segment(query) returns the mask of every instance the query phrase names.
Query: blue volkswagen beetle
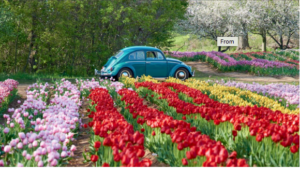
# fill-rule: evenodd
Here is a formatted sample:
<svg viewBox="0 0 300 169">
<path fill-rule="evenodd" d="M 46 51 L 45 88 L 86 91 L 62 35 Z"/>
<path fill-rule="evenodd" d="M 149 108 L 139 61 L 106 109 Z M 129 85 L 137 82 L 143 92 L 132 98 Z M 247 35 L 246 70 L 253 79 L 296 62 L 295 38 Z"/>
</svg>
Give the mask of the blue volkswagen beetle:
<svg viewBox="0 0 300 169">
<path fill-rule="evenodd" d="M 121 50 L 115 54 L 115 56 L 110 57 L 108 61 L 100 71 L 95 69 L 95 75 L 100 75 L 101 78 L 106 77 L 112 77 L 118 80 L 121 76 L 134 77 L 145 75 L 149 75 L 155 78 L 161 78 L 174 77 L 179 79 L 184 80 L 190 77 L 194 76 L 194 71 L 193 73 L 191 67 L 180 61 L 176 59 L 168 58 L 165 57 L 162 51 L 158 49 L 153 47 L 141 46 L 131 46 L 133 47 L 128 47 Z"/>
</svg>

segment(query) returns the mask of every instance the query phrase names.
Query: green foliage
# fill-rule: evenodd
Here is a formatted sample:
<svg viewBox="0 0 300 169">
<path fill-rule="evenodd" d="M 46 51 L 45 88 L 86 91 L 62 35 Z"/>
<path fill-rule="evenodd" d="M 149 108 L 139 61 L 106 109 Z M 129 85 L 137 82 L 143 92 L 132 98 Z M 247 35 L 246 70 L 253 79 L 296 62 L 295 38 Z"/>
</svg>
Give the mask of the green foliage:
<svg viewBox="0 0 300 169">
<path fill-rule="evenodd" d="M 77 0 L 73 1 L 67 0 L 63 1 L 55 0 L 41 1 L 37 0 L 17 1 L 11 1 L 5 0 L 0 2 L 0 42 L 5 42 L 0 44 L 0 72 L 11 73 L 21 72 L 51 74 L 62 74 L 72 76 L 82 76 L 93 75 L 95 68 L 100 69 L 111 55 L 115 52 L 127 46 L 138 45 L 165 47 L 171 46 L 172 33 L 174 24 L 178 19 L 182 19 L 186 10 L 187 4 L 187 0 L 136 0 L 132 1 L 126 0 L 116 0 L 112 1 L 108 0 Z"/>
</svg>

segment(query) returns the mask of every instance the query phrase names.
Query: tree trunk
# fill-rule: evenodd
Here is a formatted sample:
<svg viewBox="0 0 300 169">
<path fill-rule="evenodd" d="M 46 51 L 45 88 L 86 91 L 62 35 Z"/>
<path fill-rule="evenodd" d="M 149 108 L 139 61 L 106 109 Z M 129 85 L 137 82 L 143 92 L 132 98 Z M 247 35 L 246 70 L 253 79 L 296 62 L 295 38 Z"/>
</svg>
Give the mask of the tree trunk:
<svg viewBox="0 0 300 169">
<path fill-rule="evenodd" d="M 280 38 L 280 49 L 283 50 L 283 38 L 281 33 Z"/>
<path fill-rule="evenodd" d="M 244 35 L 246 36 L 239 36 L 238 41 L 238 46 L 236 50 L 245 50 L 250 49 L 248 37 L 248 34 Z"/>
<path fill-rule="evenodd" d="M 263 39 L 262 46 L 262 51 L 265 52 L 267 51 L 266 46 L 267 41 L 266 37 L 266 33 L 264 33 L 260 36 L 262 36 L 262 41 Z"/>
</svg>

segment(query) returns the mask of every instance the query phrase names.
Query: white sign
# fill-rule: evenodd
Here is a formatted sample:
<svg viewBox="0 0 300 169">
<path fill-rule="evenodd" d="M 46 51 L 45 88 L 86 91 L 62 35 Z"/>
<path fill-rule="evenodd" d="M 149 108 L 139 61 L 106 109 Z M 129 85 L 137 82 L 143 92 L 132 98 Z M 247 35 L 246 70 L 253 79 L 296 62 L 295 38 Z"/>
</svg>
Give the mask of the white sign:
<svg viewBox="0 0 300 169">
<path fill-rule="evenodd" d="M 238 37 L 217 37 L 217 46 L 238 46 Z"/>
</svg>

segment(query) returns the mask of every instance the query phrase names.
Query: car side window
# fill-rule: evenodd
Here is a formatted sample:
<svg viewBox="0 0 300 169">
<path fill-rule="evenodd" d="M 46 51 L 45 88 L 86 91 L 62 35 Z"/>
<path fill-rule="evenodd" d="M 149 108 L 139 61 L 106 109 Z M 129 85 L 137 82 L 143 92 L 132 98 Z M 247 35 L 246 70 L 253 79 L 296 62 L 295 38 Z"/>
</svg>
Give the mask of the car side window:
<svg viewBox="0 0 300 169">
<path fill-rule="evenodd" d="M 149 51 L 147 53 L 147 60 L 155 60 L 156 58 L 155 52 Z"/>
<path fill-rule="evenodd" d="M 143 51 L 137 51 L 139 52 L 134 52 L 130 54 L 129 55 L 128 59 L 131 60 L 144 60 L 145 59 L 145 55 Z"/>
<path fill-rule="evenodd" d="M 136 52 L 134 52 L 129 55 L 129 60 L 136 60 Z"/>
<path fill-rule="evenodd" d="M 163 60 L 164 59 L 163 55 L 159 52 L 157 52 L 157 59 L 159 60 Z"/>
<path fill-rule="evenodd" d="M 145 53 L 143 51 L 142 51 L 135 52 L 138 54 L 136 56 L 137 60 L 145 60 Z"/>
</svg>

